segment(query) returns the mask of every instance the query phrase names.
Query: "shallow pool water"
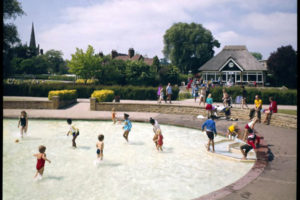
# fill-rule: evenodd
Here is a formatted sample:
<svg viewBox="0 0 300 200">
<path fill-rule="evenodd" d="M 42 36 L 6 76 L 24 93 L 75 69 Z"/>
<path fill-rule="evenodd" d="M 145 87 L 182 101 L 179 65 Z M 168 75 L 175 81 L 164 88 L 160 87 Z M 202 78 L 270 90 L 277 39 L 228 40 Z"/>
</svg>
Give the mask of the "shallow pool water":
<svg viewBox="0 0 300 200">
<path fill-rule="evenodd" d="M 207 136 L 198 130 L 165 125 L 161 125 L 164 141 L 163 151 L 158 153 L 152 141 L 153 133 L 151 124 L 132 122 L 133 128 L 129 135 L 129 144 L 123 138 L 122 125 L 118 124 L 114 125 L 110 122 L 98 121 L 86 121 L 74 120 L 74 124 L 80 129 L 80 134 L 77 139 L 77 149 L 72 148 L 71 136 L 67 137 L 68 126 L 65 120 L 29 120 L 28 135 L 18 143 L 14 143 L 19 131 L 16 119 L 3 119 L 3 199 L 8 200 L 75 200 L 118 199 L 122 200 L 145 199 L 167 200 L 178 199 L 193 199 L 219 189 L 236 181 L 247 173 L 254 163 L 245 163 L 222 159 L 207 154 L 204 145 L 208 140 Z M 34 181 L 36 158 L 32 155 L 38 152 L 38 145 L 45 145 L 47 156 L 51 163 L 46 162 L 43 180 Z M 100 133 L 104 134 L 104 159 L 97 167 L 94 163 L 96 156 L 96 147 L 97 137 Z M 224 138 L 216 136 L 216 141 Z"/>
</svg>

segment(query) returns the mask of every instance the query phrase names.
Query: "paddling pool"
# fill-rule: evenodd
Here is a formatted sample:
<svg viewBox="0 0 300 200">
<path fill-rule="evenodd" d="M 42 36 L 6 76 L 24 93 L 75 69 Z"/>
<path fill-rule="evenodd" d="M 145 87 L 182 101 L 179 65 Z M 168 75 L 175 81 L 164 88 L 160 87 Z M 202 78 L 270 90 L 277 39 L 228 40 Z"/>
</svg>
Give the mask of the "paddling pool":
<svg viewBox="0 0 300 200">
<path fill-rule="evenodd" d="M 193 199 L 225 187 L 243 177 L 252 167 L 254 163 L 240 162 L 218 158 L 207 153 L 204 145 L 208 140 L 207 136 L 199 130 L 166 125 L 161 125 L 162 133 L 164 137 L 163 153 L 157 151 L 152 140 L 154 134 L 150 123 L 142 123 L 132 122 L 132 129 L 129 135 L 129 142 L 127 143 L 122 136 L 123 132 L 121 124 L 114 124 L 109 121 L 94 121 L 74 120 L 73 124 L 80 129 L 80 135 L 76 138 L 77 149 L 72 148 L 72 137 L 65 136 L 69 128 L 65 120 L 37 120 L 29 119 L 28 134 L 16 144 L 15 140 L 18 136 L 17 119 L 3 119 L 3 199 L 8 200 L 39 200 L 43 199 L 56 200 L 79 200 L 83 199 L 90 200 L 103 199 L 107 200 L 118 199 L 126 200 L 141 199 L 172 200 Z M 36 158 L 32 155 L 38 152 L 38 145 L 45 145 L 47 157 L 52 163 L 46 162 L 43 178 L 39 181 L 33 178 L 36 172 Z M 97 165 L 95 164 L 96 156 L 96 147 L 97 137 L 99 133 L 104 134 L 104 159 Z M 215 141 L 224 139 L 224 137 L 216 136 Z"/>
</svg>

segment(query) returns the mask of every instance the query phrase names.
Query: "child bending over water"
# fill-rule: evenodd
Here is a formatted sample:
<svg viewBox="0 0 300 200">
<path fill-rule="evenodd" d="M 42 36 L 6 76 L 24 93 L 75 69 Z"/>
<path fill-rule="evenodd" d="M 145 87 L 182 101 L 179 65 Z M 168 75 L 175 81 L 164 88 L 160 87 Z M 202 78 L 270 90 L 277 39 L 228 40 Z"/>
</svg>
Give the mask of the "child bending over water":
<svg viewBox="0 0 300 200">
<path fill-rule="evenodd" d="M 157 137 L 156 141 L 155 139 L 157 149 L 159 152 L 159 150 L 163 151 L 162 147 L 163 145 L 163 136 L 161 132 L 161 129 L 157 129 L 156 133 Z"/>
<path fill-rule="evenodd" d="M 98 141 L 99 140 L 96 144 L 97 152 L 96 150 L 98 160 L 103 160 L 103 154 L 104 144 L 103 139 L 104 141 L 104 135 L 100 134 L 98 137 Z"/>
<path fill-rule="evenodd" d="M 234 140 L 233 139 L 236 135 L 238 138 L 239 134 L 239 129 L 237 125 L 237 123 L 233 123 L 232 125 L 228 127 L 226 137 L 229 137 L 230 140 Z"/>
<path fill-rule="evenodd" d="M 45 161 L 48 161 L 50 163 L 52 162 L 46 158 L 46 154 L 45 153 L 46 147 L 42 145 L 40 146 L 39 147 L 39 153 L 37 154 L 32 155 L 36 157 L 37 157 L 37 162 L 36 167 L 37 171 L 34 177 L 35 178 L 38 176 L 36 175 L 40 175 L 40 177 L 42 177 L 44 170 Z"/>
</svg>

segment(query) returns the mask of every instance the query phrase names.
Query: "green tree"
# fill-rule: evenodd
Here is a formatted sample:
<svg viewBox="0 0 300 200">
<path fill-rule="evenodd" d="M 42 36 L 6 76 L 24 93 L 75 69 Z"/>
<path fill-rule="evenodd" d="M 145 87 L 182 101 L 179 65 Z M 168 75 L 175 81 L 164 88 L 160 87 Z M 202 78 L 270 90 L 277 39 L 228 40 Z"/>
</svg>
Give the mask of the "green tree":
<svg viewBox="0 0 300 200">
<path fill-rule="evenodd" d="M 85 79 L 94 78 L 95 76 L 99 76 L 99 74 L 101 74 L 101 64 L 103 59 L 99 55 L 95 55 L 95 53 L 94 48 L 90 45 L 89 44 L 85 53 L 82 49 L 76 48 L 75 54 L 71 54 L 72 58 L 70 61 L 67 61 L 67 68 L 68 66 L 70 72 L 75 74 Z"/>
<path fill-rule="evenodd" d="M 188 73 L 189 69 L 194 73 L 198 73 L 198 68 L 206 62 L 213 57 L 214 53 L 213 48 L 216 47 L 220 47 L 220 44 L 217 39 L 216 41 L 209 30 L 205 28 L 200 24 L 193 23 L 189 24 L 185 23 L 175 23 L 172 27 L 167 30 L 164 36 L 164 47 L 163 52 L 165 57 L 170 60 L 173 65 L 178 66 L 181 73 Z"/>
<path fill-rule="evenodd" d="M 3 3 L 3 58 L 4 76 L 5 76 L 11 73 L 12 71 L 10 68 L 10 64 L 11 60 L 13 57 L 11 49 L 12 46 L 18 43 L 20 43 L 20 39 L 19 39 L 17 30 L 16 26 L 12 23 L 7 23 L 7 20 L 11 19 L 15 19 L 18 16 L 25 14 L 23 10 L 22 9 L 21 4 L 16 0 L 4 0 Z"/>
<path fill-rule="evenodd" d="M 154 72 L 158 72 L 160 69 L 160 62 L 157 56 L 156 55 L 153 59 L 152 67 Z"/>
<path fill-rule="evenodd" d="M 269 72 L 271 73 L 275 83 L 275 86 L 286 86 L 290 88 L 296 88 L 297 86 L 297 56 L 296 52 L 291 45 L 287 45 L 289 46 L 283 46 L 277 49 L 277 51 L 272 53 L 271 54 L 267 61 L 267 64 Z"/>
<path fill-rule="evenodd" d="M 180 76 L 179 78 L 180 72 L 177 66 L 167 65 L 162 67 L 159 72 L 159 82 L 165 85 L 169 83 L 169 82 L 173 84 L 178 84 L 179 81 L 180 83 Z"/>
<path fill-rule="evenodd" d="M 60 73 L 64 68 L 65 63 L 63 57 L 62 58 L 63 54 L 61 51 L 54 50 L 52 49 L 48 51 L 44 54 L 44 55 L 47 60 L 48 61 L 50 65 L 50 69 L 52 73 Z"/>
<path fill-rule="evenodd" d="M 251 52 L 252 55 L 258 60 L 262 60 L 262 56 L 263 57 L 261 53 L 257 52 Z"/>
<path fill-rule="evenodd" d="M 25 74 L 44 74 L 48 73 L 49 66 L 49 62 L 44 58 L 46 57 L 39 55 L 41 56 L 37 56 L 25 59 L 20 60 L 17 58 L 13 59 L 14 62 L 12 63 L 16 63 L 19 62 L 17 66 L 16 67 L 16 73 Z"/>
</svg>

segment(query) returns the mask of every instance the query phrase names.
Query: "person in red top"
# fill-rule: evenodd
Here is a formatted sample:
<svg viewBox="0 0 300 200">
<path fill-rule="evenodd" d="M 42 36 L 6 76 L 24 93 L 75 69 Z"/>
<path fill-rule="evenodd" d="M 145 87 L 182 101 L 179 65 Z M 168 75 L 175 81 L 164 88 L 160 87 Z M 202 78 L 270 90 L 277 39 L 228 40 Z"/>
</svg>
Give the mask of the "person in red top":
<svg viewBox="0 0 300 200">
<path fill-rule="evenodd" d="M 273 97 L 270 97 L 269 100 L 270 102 L 269 109 L 265 111 L 265 115 L 266 114 L 264 121 L 262 122 L 265 123 L 268 125 L 270 124 L 271 117 L 273 113 L 277 113 L 277 103 L 278 102 L 274 101 Z"/>
<path fill-rule="evenodd" d="M 159 150 L 163 151 L 162 147 L 163 143 L 163 135 L 161 134 L 161 130 L 159 129 L 158 128 L 156 132 L 157 136 L 157 140 L 156 138 L 157 145 L 157 147 L 156 145 L 158 152 Z"/>
<path fill-rule="evenodd" d="M 45 153 L 46 147 L 42 145 L 40 146 L 39 147 L 39 151 L 40 153 L 32 155 L 36 157 L 37 157 L 37 162 L 36 167 L 37 171 L 34 177 L 35 178 L 38 176 L 36 175 L 40 175 L 39 178 L 41 178 L 43 174 L 44 169 L 45 161 L 48 161 L 50 163 L 52 162 L 46 158 L 46 154 Z"/>
<path fill-rule="evenodd" d="M 250 150 L 253 149 L 254 149 L 255 152 L 256 150 L 256 143 L 258 147 L 260 143 L 260 137 L 259 137 L 253 133 L 249 135 L 248 134 L 247 142 L 246 144 L 241 146 L 240 149 L 243 155 L 243 158 L 241 159 L 245 160 L 247 159 L 247 155 Z"/>
</svg>

